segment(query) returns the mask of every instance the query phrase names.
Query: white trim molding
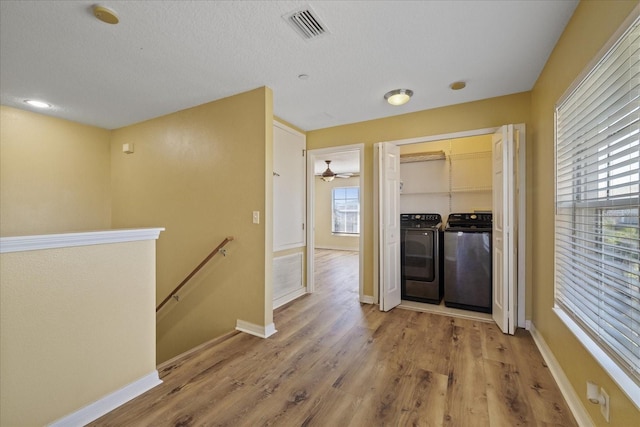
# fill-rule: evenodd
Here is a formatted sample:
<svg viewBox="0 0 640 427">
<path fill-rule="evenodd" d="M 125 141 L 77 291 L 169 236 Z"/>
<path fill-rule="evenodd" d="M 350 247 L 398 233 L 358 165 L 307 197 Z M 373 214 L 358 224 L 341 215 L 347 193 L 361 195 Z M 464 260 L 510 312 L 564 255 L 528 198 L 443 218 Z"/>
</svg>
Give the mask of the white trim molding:
<svg viewBox="0 0 640 427">
<path fill-rule="evenodd" d="M 317 245 L 316 244 L 315 249 L 341 251 L 358 252 L 359 250 L 359 246 L 353 247 L 352 248 L 348 247 L 343 247 L 328 245 Z M 349 235 L 343 234 L 339 236 L 357 237 L 354 235 Z"/>
<path fill-rule="evenodd" d="M 306 287 L 302 287 L 302 288 L 294 290 L 279 297 L 274 299 L 273 304 L 273 308 L 274 310 L 306 294 L 307 292 Z"/>
<path fill-rule="evenodd" d="M 355 144 L 345 145 L 314 149 L 307 150 L 307 249 L 306 253 L 307 267 L 306 271 L 307 277 L 307 292 L 311 293 L 315 292 L 315 280 L 314 276 L 315 268 L 314 260 L 315 248 L 314 223 L 315 225 L 315 188 L 316 182 L 314 172 L 314 161 L 319 158 L 325 159 L 327 155 L 348 152 L 358 152 L 359 160 L 359 168 L 360 172 L 358 184 L 361 189 L 364 188 L 365 176 L 365 143 L 357 143 Z M 358 248 L 359 253 L 359 295 L 361 299 L 364 295 L 364 233 L 358 234 L 359 242 Z M 366 202 L 364 191 L 359 191 L 360 205 L 363 206 Z M 361 211 L 361 224 L 364 223 Z"/>
<path fill-rule="evenodd" d="M 427 142 L 431 142 L 450 139 L 463 138 L 489 134 L 493 134 L 501 128 L 499 127 L 495 127 L 493 128 L 487 128 L 470 130 L 444 134 L 425 136 L 414 138 L 403 139 L 399 140 L 385 141 L 382 142 L 391 142 L 397 145 L 406 145 Z"/>
<path fill-rule="evenodd" d="M 529 322 L 529 330 L 534 341 L 549 369 L 569 407 L 576 421 L 580 427 L 593 427 L 594 423 L 583 405 L 581 400 L 577 394 L 553 353 L 543 338 L 536 329 L 533 322 Z"/>
<path fill-rule="evenodd" d="M 243 332 L 262 338 L 267 338 L 277 332 L 274 323 L 264 326 L 257 325 L 243 320 L 237 319 L 236 330 Z"/>
<path fill-rule="evenodd" d="M 232 329 L 231 331 L 198 345 L 163 362 L 157 366 L 157 371 L 163 371 L 167 367 L 186 357 L 199 352 L 203 351 L 204 349 L 222 342 L 236 335 L 240 332 Z"/>
<path fill-rule="evenodd" d="M 57 234 L 24 236 L 4 237 L 0 237 L 0 253 L 20 252 L 25 251 L 81 246 L 149 240 L 157 240 L 161 231 L 165 231 L 165 228 L 144 228 L 140 229 L 130 229 L 110 230 Z"/>
<path fill-rule="evenodd" d="M 374 296 L 366 295 L 361 295 L 359 301 L 364 304 L 377 304 L 377 301 L 375 297 Z"/>
<path fill-rule="evenodd" d="M 75 412 L 55 421 L 48 426 L 52 427 L 67 427 L 85 425 L 91 422 L 151 389 L 163 382 L 159 379 L 158 370 L 154 371 L 143 377 L 100 399 L 95 402 L 90 404 Z"/>
</svg>

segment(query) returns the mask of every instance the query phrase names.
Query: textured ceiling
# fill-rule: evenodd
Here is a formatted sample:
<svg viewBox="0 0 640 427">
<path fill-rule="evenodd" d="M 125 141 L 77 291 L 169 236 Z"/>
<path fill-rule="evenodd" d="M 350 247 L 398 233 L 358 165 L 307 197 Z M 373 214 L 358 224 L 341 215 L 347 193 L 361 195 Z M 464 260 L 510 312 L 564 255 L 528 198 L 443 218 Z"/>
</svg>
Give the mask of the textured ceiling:
<svg viewBox="0 0 640 427">
<path fill-rule="evenodd" d="M 0 103 L 28 110 L 23 99 L 40 98 L 54 105 L 46 114 L 109 129 L 117 128 L 267 85 L 273 90 L 275 115 L 307 131 L 530 90 L 578 2 L 573 0 L 515 1 L 109 1 L 101 4 L 117 11 L 121 23 L 111 26 L 92 17 L 93 1 L 0 1 Z M 304 40 L 281 16 L 309 4 L 330 33 L 310 41 Z M 384 93 L 395 88 L 410 88 L 416 93 L 409 104 L 393 108 L 383 100 Z M 447 86 L 457 80 L 467 81 L 466 89 L 453 92 Z M 297 78 L 301 73 L 310 76 L 305 80 Z"/>
</svg>

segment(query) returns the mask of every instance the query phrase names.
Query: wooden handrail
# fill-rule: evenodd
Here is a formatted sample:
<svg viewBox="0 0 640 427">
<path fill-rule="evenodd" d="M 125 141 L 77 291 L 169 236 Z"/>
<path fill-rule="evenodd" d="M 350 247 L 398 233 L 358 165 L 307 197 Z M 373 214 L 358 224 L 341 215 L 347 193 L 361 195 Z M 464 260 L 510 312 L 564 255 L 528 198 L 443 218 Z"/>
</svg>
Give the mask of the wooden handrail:
<svg viewBox="0 0 640 427">
<path fill-rule="evenodd" d="M 232 237 L 227 237 L 186 277 L 164 300 L 160 303 L 156 309 L 156 313 L 173 297 L 177 294 L 180 289 L 193 277 L 204 265 L 218 253 L 226 244 L 235 239 Z"/>
</svg>

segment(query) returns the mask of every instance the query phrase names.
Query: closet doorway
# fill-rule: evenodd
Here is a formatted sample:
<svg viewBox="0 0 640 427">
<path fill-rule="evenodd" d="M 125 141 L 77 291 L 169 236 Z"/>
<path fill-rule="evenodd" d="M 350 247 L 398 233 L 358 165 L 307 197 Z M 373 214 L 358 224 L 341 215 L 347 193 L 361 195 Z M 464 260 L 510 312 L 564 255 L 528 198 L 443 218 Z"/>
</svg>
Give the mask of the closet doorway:
<svg viewBox="0 0 640 427">
<path fill-rule="evenodd" d="M 448 189 L 424 189 L 417 192 L 420 197 L 429 196 L 432 206 L 437 206 L 434 196 L 444 196 L 448 210 L 452 210 L 452 198 L 454 193 L 473 193 L 474 197 L 464 196 L 465 205 L 474 210 L 476 205 L 484 212 L 487 202 L 482 194 L 488 192 L 491 185 L 493 219 L 493 311 L 492 318 L 505 333 L 514 333 L 516 326 L 525 327 L 526 192 L 525 177 L 525 127 L 521 124 L 445 135 L 379 143 L 374 146 L 376 206 L 375 212 L 378 216 L 373 220 L 380 226 L 375 231 L 374 259 L 378 260 L 377 273 L 374 277 L 374 289 L 378 289 L 381 310 L 387 311 L 401 304 L 399 240 L 400 230 L 397 224 L 400 210 L 400 200 L 401 176 L 399 171 L 402 153 L 399 146 L 491 134 L 491 150 L 455 154 L 456 164 L 485 161 L 485 179 L 477 179 L 478 168 L 469 166 L 457 167 L 464 173 L 458 174 L 451 173 L 453 165 L 444 163 L 441 169 L 448 172 Z M 433 180 L 421 179 L 422 183 Z"/>
</svg>

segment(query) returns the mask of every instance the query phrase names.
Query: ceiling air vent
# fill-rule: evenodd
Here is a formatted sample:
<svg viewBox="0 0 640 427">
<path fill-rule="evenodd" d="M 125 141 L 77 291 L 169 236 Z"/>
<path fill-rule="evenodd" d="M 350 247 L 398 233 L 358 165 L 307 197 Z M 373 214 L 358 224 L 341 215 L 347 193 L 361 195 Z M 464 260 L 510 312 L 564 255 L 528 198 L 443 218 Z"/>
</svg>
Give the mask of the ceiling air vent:
<svg viewBox="0 0 640 427">
<path fill-rule="evenodd" d="M 304 8 L 306 9 L 296 11 L 288 14 L 282 17 L 305 39 L 308 40 L 313 39 L 327 33 L 328 32 L 325 25 L 321 22 L 310 8 Z"/>
</svg>

